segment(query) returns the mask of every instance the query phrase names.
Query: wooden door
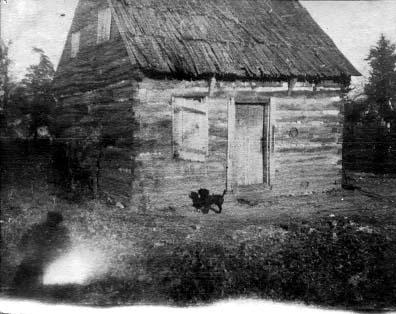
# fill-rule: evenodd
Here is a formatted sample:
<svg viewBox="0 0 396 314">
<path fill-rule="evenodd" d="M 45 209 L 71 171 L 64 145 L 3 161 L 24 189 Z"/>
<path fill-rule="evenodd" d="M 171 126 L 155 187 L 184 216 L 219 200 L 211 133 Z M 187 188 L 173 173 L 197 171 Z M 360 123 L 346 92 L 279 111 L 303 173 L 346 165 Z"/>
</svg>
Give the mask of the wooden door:
<svg viewBox="0 0 396 314">
<path fill-rule="evenodd" d="M 235 104 L 235 111 L 234 152 L 234 166 L 233 164 L 234 177 L 237 185 L 250 185 L 268 183 L 268 132 L 266 131 L 268 127 L 268 107 L 264 104 Z"/>
</svg>

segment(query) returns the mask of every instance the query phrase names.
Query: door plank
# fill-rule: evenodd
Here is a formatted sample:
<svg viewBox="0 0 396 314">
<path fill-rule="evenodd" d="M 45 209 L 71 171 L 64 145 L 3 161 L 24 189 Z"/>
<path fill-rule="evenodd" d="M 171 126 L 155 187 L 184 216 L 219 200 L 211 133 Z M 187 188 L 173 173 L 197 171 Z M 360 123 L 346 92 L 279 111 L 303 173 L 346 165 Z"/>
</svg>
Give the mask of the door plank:
<svg viewBox="0 0 396 314">
<path fill-rule="evenodd" d="M 264 105 L 240 105 L 236 104 L 235 141 L 235 161 L 236 183 L 239 185 L 245 185 L 260 184 L 264 183 L 263 179 L 263 151 L 262 146 L 264 118 Z"/>
</svg>

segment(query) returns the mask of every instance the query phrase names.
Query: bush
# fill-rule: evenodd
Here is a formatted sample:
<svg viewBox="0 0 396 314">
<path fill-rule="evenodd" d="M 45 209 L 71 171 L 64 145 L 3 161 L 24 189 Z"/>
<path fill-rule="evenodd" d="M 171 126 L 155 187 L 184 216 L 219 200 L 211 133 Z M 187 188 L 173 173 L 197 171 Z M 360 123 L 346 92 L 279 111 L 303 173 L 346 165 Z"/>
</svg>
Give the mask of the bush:
<svg viewBox="0 0 396 314">
<path fill-rule="evenodd" d="M 171 250 L 166 250 L 162 249 L 153 252 L 147 262 L 148 271 L 152 274 L 159 287 L 162 287 L 161 292 L 177 303 L 187 303 L 206 302 L 224 296 L 226 282 L 228 276 L 225 263 L 227 256 L 227 252 L 222 246 L 213 244 L 202 243 L 198 242 L 189 245 L 176 247 Z"/>
<path fill-rule="evenodd" d="M 286 239 L 279 250 L 269 249 L 266 241 L 255 239 L 247 240 L 233 247 L 201 242 L 196 242 L 175 247 L 165 247 L 151 250 L 147 262 L 147 269 L 156 284 L 168 298 L 178 303 L 187 303 L 206 302 L 226 296 L 256 296 L 281 300 L 296 300 L 325 305 L 364 306 L 391 305 L 395 288 L 396 276 L 392 266 L 394 258 L 391 239 L 368 226 L 361 226 L 347 219 L 339 217 L 317 221 L 314 228 L 309 225 L 289 225 Z"/>
<path fill-rule="evenodd" d="M 290 236 L 289 241 L 282 252 L 281 257 L 285 270 L 284 276 L 285 282 L 282 293 L 288 298 L 297 298 L 309 302 L 316 302 L 334 305 L 356 305 L 372 301 L 379 302 L 385 302 L 391 296 L 394 280 L 392 272 L 386 271 L 387 266 L 386 257 L 391 250 L 390 239 L 368 226 L 360 226 L 346 218 L 335 218 L 320 221 L 315 229 L 311 228 L 302 229 L 299 233 L 295 233 Z"/>
</svg>

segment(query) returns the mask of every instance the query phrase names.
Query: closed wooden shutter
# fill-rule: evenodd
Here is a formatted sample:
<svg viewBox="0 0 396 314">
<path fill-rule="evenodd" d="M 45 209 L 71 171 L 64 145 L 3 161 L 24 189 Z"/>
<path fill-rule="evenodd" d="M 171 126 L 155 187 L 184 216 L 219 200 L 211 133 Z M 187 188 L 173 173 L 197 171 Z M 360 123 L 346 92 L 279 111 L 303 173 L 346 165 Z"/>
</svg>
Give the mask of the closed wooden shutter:
<svg viewBox="0 0 396 314">
<path fill-rule="evenodd" d="M 78 52 L 79 52 L 80 38 L 80 32 L 74 32 L 76 33 L 72 33 L 71 38 L 71 56 L 72 58 L 76 57 Z"/>
<path fill-rule="evenodd" d="M 174 97 L 172 101 L 173 123 L 173 151 L 174 157 L 186 160 L 197 161 L 205 161 L 208 151 L 208 107 L 206 98 L 199 100 L 180 97 Z"/>
<path fill-rule="evenodd" d="M 102 9 L 98 11 L 98 21 L 97 38 L 97 42 L 98 44 L 109 40 L 110 39 L 111 25 L 111 9 L 109 8 L 105 8 L 107 9 Z"/>
</svg>

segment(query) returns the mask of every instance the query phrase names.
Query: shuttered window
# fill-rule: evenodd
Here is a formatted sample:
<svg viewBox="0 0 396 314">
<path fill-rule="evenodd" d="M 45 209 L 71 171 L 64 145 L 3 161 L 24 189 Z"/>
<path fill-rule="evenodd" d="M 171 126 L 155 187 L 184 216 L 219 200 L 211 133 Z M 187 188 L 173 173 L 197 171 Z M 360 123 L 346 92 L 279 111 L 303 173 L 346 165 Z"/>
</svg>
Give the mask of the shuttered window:
<svg viewBox="0 0 396 314">
<path fill-rule="evenodd" d="M 197 161 L 205 161 L 208 151 L 208 107 L 206 98 L 198 99 L 192 99 L 180 97 L 175 97 L 172 99 L 173 125 L 173 154 L 175 158 L 179 158 L 184 160 Z"/>
<path fill-rule="evenodd" d="M 71 56 L 72 58 L 76 57 L 79 51 L 80 41 L 80 32 L 74 32 L 76 33 L 72 33 L 71 38 Z"/>
<path fill-rule="evenodd" d="M 109 8 L 105 8 L 107 9 L 102 9 L 98 11 L 98 20 L 97 39 L 97 43 L 99 44 L 109 40 L 110 39 L 111 25 L 111 9 Z"/>
</svg>

